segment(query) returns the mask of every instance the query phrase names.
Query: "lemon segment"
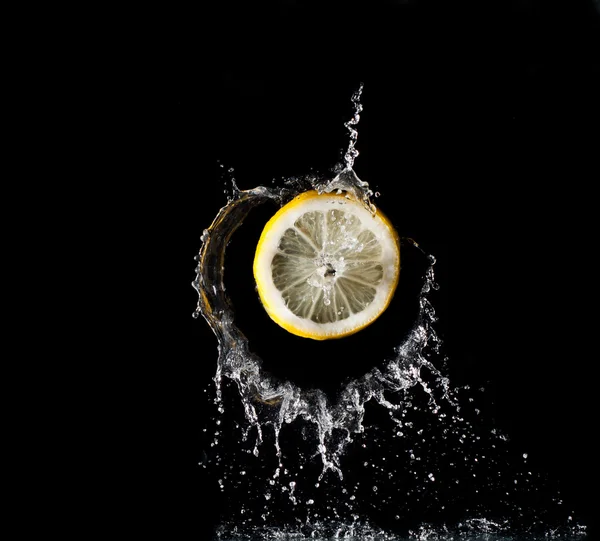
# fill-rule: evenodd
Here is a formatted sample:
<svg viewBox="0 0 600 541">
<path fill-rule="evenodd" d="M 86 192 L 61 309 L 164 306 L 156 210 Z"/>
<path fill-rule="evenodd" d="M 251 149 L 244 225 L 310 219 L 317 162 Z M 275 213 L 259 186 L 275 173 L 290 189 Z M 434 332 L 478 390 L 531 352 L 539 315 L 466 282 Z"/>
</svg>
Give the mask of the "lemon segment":
<svg viewBox="0 0 600 541">
<path fill-rule="evenodd" d="M 300 195 L 279 210 L 264 227 L 256 249 L 253 271 L 260 299 L 270 317 L 279 325 L 295 335 L 320 340 L 338 338 L 352 334 L 369 325 L 383 313 L 391 301 L 398 282 L 400 267 L 400 253 L 398 236 L 388 219 L 379 211 L 373 214 L 357 201 L 335 194 L 319 194 L 314 190 Z"/>
</svg>

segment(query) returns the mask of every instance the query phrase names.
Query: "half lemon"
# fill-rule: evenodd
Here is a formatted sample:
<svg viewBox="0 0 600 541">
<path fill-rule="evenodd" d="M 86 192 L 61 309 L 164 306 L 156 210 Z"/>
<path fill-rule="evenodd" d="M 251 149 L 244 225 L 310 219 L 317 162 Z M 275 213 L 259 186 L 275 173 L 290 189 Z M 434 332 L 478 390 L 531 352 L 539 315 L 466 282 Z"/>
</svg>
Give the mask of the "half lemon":
<svg viewBox="0 0 600 541">
<path fill-rule="evenodd" d="M 259 296 L 269 316 L 284 329 L 298 336 L 321 340 L 339 338 L 355 333 L 375 321 L 386 309 L 392 298 L 398 282 L 400 267 L 400 253 L 398 236 L 388 219 L 378 210 L 373 214 L 359 202 L 337 194 L 319 194 L 315 191 L 309 191 L 298 196 L 279 210 L 265 226 L 256 249 L 253 270 Z"/>
</svg>

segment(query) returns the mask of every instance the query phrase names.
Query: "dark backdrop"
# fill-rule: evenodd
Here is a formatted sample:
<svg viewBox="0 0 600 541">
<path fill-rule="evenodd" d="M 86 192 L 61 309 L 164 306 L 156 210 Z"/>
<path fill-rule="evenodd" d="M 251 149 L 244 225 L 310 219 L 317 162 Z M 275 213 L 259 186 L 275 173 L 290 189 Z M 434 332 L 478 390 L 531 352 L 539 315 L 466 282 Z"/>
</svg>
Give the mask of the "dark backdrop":
<svg viewBox="0 0 600 541">
<path fill-rule="evenodd" d="M 209 386 L 216 367 L 216 341 L 203 319 L 191 319 L 197 296 L 191 285 L 201 234 L 225 202 L 229 167 L 241 189 L 312 171 L 327 173 L 348 143 L 343 124 L 351 115 L 350 96 L 364 82 L 356 170 L 381 196 L 377 201 L 399 230 L 436 256 L 439 291 L 432 296 L 454 383 L 486 384 L 491 414 L 537 464 L 559 478 L 566 496 L 592 521 L 594 513 L 595 384 L 594 239 L 598 141 L 598 14 L 595 2 L 546 2 L 526 0 L 483 6 L 478 2 L 388 1 L 370 5 L 297 1 L 235 4 L 228 2 L 191 12 L 144 12 L 135 17 L 126 49 L 117 53 L 119 73 L 111 87 L 119 103 L 118 137 L 130 168 L 122 169 L 123 188 L 135 187 L 130 245 L 139 256 L 140 323 L 132 362 L 139 368 L 142 397 L 136 405 L 135 425 L 143 428 L 145 468 L 142 485 L 150 503 L 143 511 L 144 523 L 196 539 L 196 532 L 219 521 L 218 487 L 207 484 L 198 467 L 204 445 L 199 428 L 215 411 L 201 390 Z M 230 252 L 236 255 L 237 303 L 259 318 L 254 291 L 243 288 L 252 281 L 245 253 L 259 228 L 256 221 L 234 237 Z M 332 366 L 305 384 L 334 386 L 347 370 L 360 373 L 365 367 L 356 362 L 348 366 Z M 266 322 L 263 330 L 278 348 L 288 348 L 282 376 L 301 358 Z"/>
</svg>

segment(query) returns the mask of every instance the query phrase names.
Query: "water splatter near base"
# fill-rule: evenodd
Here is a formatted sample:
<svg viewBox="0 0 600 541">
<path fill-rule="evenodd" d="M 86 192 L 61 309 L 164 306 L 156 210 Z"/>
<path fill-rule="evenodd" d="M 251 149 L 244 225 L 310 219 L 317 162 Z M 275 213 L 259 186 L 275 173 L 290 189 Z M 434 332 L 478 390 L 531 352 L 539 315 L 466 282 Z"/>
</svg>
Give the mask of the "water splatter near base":
<svg viewBox="0 0 600 541">
<path fill-rule="evenodd" d="M 497 522 L 483 518 L 467 519 L 454 526 L 424 524 L 402 535 L 375 527 L 367 522 L 357 521 L 350 523 L 343 523 L 332 521 L 324 523 L 310 523 L 283 528 L 273 527 L 257 527 L 253 529 L 240 531 L 236 527 L 230 528 L 221 527 L 217 532 L 216 539 L 223 541 L 233 541 L 267 539 L 280 540 L 311 539 L 315 541 L 331 541 L 339 539 L 350 541 L 476 541 L 539 541 L 553 539 L 564 541 L 581 541 L 586 529 L 580 525 L 559 530 L 549 530 L 539 534 L 516 533 L 504 522 Z"/>
</svg>

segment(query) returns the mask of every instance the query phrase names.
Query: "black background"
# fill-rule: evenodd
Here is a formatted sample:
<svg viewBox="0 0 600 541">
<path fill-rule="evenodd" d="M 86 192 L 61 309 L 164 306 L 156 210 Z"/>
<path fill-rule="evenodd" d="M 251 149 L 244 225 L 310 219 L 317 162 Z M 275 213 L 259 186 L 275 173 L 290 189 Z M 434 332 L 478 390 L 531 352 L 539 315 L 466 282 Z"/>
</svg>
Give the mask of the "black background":
<svg viewBox="0 0 600 541">
<path fill-rule="evenodd" d="M 433 295 L 450 374 L 456 384 L 486 385 L 490 413 L 536 465 L 560 479 L 565 497 L 592 523 L 595 519 L 595 366 L 595 196 L 593 189 L 598 179 L 598 54 L 599 16 L 593 2 L 547 2 L 524 0 L 500 4 L 434 1 L 323 4 L 315 2 L 224 3 L 195 11 L 139 13 L 126 25 L 128 38 L 103 84 L 117 102 L 111 149 L 124 158 L 115 185 L 123 190 L 126 215 L 134 207 L 125 241 L 127 253 L 135 253 L 135 281 L 140 299 L 132 324 L 135 338 L 130 354 L 136 399 L 130 426 L 144 444 L 130 464 L 132 468 L 147 463 L 133 489 L 147 497 L 140 520 L 151 528 L 162 526 L 180 538 L 201 538 L 201 531 L 219 521 L 218 487 L 206 485 L 199 469 L 203 442 L 198 427 L 215 412 L 203 391 L 216 370 L 217 342 L 203 319 L 191 319 L 197 297 L 191 286 L 201 235 L 225 201 L 229 167 L 241 190 L 312 171 L 327 173 L 348 145 L 344 123 L 351 115 L 350 96 L 364 82 L 356 172 L 382 195 L 377 201 L 403 236 L 412 238 L 437 258 L 436 275 L 441 289 Z M 234 302 L 249 314 L 247 332 L 256 336 L 256 348 L 286 348 L 285 359 L 273 369 L 291 377 L 300 355 L 259 310 L 247 262 L 262 215 L 237 232 L 231 244 Z M 333 387 L 345 375 L 362 372 L 366 366 L 329 365 L 328 375 L 310 376 L 303 383 Z M 387 326 L 376 330 L 385 338 Z"/>
</svg>

